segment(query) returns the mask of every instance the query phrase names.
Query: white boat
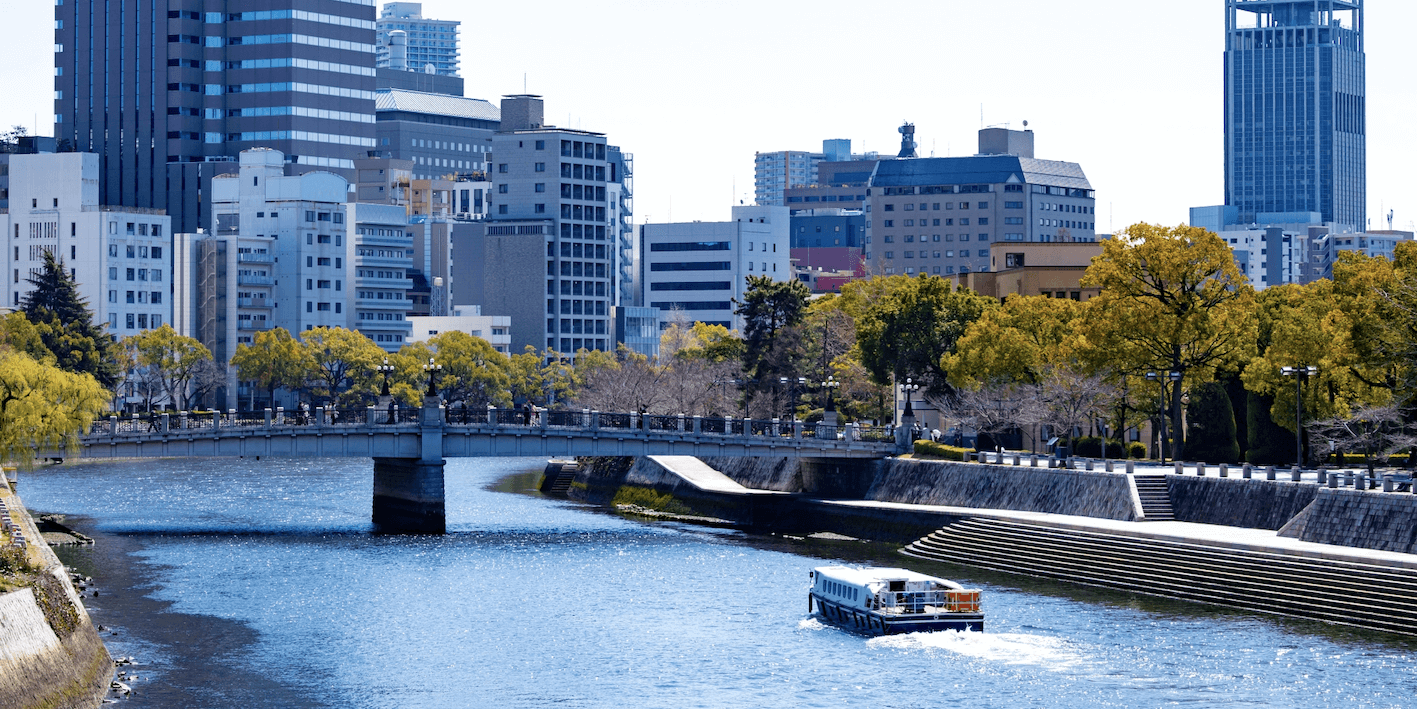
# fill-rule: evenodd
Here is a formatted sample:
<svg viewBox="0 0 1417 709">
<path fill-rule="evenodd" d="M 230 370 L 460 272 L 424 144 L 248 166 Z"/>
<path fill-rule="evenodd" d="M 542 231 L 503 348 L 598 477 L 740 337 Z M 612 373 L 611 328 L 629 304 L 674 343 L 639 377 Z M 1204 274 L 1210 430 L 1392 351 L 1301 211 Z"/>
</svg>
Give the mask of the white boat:
<svg viewBox="0 0 1417 709">
<path fill-rule="evenodd" d="M 984 631 L 984 617 L 980 605 L 980 591 L 967 589 L 955 582 L 897 568 L 861 568 L 841 566 L 815 568 L 810 575 L 809 610 L 828 622 L 855 631 L 873 634 L 896 634 L 945 630 Z"/>
</svg>

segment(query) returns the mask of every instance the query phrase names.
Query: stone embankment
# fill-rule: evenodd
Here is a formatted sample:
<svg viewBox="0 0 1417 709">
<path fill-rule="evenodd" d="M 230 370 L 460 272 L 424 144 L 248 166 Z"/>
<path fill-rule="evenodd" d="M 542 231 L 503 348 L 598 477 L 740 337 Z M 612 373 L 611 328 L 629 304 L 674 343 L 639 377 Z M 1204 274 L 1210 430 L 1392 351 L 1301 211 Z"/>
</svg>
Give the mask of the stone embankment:
<svg viewBox="0 0 1417 709">
<path fill-rule="evenodd" d="M 1 482 L 0 499 L 4 500 L 8 517 L 30 544 L 27 554 L 39 568 L 32 586 L 0 593 L 0 706 L 9 709 L 74 709 L 96 707 L 102 703 L 113 671 L 113 664 L 63 566 L 47 545 L 17 496 Z"/>
<path fill-rule="evenodd" d="M 1405 553 L 1417 553 L 1417 495 L 1338 489 L 1320 488 L 1313 503 L 1287 523 L 1279 532 L 1281 536 L 1319 543 Z"/>
</svg>

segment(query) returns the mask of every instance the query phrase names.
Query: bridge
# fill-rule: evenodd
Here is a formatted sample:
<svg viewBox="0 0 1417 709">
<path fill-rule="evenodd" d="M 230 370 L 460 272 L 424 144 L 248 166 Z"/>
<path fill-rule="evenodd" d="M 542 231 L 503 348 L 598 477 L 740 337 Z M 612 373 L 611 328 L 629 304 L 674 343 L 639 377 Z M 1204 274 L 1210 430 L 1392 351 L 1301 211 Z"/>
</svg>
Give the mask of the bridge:
<svg viewBox="0 0 1417 709">
<path fill-rule="evenodd" d="M 374 459 L 373 523 L 387 531 L 442 533 L 445 529 L 443 469 L 447 458 L 466 457 L 681 456 L 798 457 L 818 459 L 876 459 L 892 455 L 909 442 L 902 429 L 837 424 L 833 411 L 824 423 L 689 416 L 659 416 L 610 412 L 448 408 L 439 397 L 429 396 L 420 408 L 399 408 L 392 404 L 355 410 L 318 408 L 308 412 L 287 412 L 280 408 L 251 412 L 184 412 L 112 417 L 97 421 L 73 449 L 45 456 L 86 459 L 194 457 L 353 457 Z"/>
</svg>

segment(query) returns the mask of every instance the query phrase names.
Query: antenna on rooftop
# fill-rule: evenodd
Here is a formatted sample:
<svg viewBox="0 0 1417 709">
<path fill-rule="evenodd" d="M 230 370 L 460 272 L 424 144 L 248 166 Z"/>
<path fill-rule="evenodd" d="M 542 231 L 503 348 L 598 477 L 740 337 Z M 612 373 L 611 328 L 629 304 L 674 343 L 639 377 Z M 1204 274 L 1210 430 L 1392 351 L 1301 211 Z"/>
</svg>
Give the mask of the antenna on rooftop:
<svg viewBox="0 0 1417 709">
<path fill-rule="evenodd" d="M 1390 209 L 1387 215 L 1388 229 L 1389 231 L 1393 230 L 1394 215 L 1394 211 Z"/>
</svg>

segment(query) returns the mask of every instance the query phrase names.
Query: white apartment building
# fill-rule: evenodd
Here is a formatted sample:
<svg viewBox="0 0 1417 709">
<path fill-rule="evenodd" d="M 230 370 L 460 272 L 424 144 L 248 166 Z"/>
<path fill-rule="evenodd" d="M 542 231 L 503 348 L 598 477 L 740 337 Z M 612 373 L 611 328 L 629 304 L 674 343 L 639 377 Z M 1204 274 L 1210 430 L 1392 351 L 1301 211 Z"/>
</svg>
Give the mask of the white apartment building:
<svg viewBox="0 0 1417 709">
<path fill-rule="evenodd" d="M 353 296 L 349 302 L 355 314 L 354 327 L 388 352 L 398 351 L 407 341 L 412 328 L 406 315 L 413 305 L 406 295 L 412 283 L 406 274 L 413 265 L 413 236 L 405 207 L 399 205 L 354 203 L 348 205 L 350 230 L 349 238 L 354 244 Z"/>
<path fill-rule="evenodd" d="M 642 225 L 641 231 L 641 272 L 638 280 L 643 285 L 642 302 L 661 311 L 661 326 L 672 321 L 671 312 L 681 310 L 690 321 L 721 325 L 731 330 L 743 330 L 743 318 L 734 314 L 735 300 L 742 301 L 748 276 L 768 276 L 777 281 L 794 279 L 790 258 L 790 211 L 785 207 L 763 206 L 735 206 L 732 210 L 733 221 Z"/>
<path fill-rule="evenodd" d="M 179 333 L 200 339 L 218 361 L 228 361 L 240 343 L 250 344 L 258 332 L 280 327 L 296 335 L 317 327 L 349 327 L 353 319 L 349 308 L 355 247 L 346 222 L 349 185 L 345 178 L 327 172 L 311 172 L 296 176 L 284 176 L 284 154 L 259 147 L 241 152 L 239 172 L 215 177 L 212 183 L 212 231 L 178 236 L 174 248 L 176 321 Z M 227 390 L 236 391 L 234 378 Z"/>
<path fill-rule="evenodd" d="M 453 331 L 460 331 L 485 340 L 498 352 L 510 355 L 511 335 L 511 316 L 483 316 L 479 305 L 457 305 L 450 308 L 451 315 L 443 316 L 414 317 L 409 319 L 411 326 L 410 342 L 424 342 L 440 334 Z"/>
<path fill-rule="evenodd" d="M 4 255 L 7 295 L 4 305 L 16 308 L 32 288 L 28 279 L 42 271 L 45 252 L 53 254 L 67 267 L 94 314 L 95 324 L 107 324 L 109 333 L 122 338 L 172 321 L 172 239 L 170 218 L 161 211 L 99 204 L 99 155 L 89 153 L 12 154 L 9 161 L 9 213 L 0 216 L 8 242 Z"/>
<path fill-rule="evenodd" d="M 409 71 L 433 73 L 446 76 L 459 76 L 459 21 L 433 20 L 422 16 L 422 2 L 391 2 L 385 4 L 376 23 L 376 66 L 380 68 L 397 68 Z M 403 46 L 393 48 L 392 34 L 399 31 L 406 36 L 406 51 Z M 392 55 L 406 52 L 403 57 Z"/>
</svg>

